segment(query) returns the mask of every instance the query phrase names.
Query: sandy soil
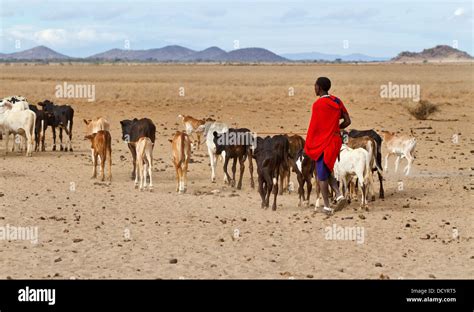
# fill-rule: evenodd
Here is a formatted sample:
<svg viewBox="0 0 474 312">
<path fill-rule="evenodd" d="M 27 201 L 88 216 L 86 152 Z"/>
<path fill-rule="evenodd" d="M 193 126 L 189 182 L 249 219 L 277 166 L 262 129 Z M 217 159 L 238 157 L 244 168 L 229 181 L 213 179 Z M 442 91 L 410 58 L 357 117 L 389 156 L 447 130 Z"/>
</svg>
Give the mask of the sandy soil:
<svg viewBox="0 0 474 312">
<path fill-rule="evenodd" d="M 38 226 L 39 236 L 38 244 L 20 240 L 0 240 L 0 278 L 147 278 L 292 278 L 349 279 L 474 278 L 473 152 L 473 65 L 433 64 L 413 65 L 392 64 L 384 65 L 222 66 L 167 65 L 101 66 L 77 65 L 52 66 L 0 66 L 0 95 L 22 94 L 34 103 L 44 99 L 71 104 L 76 110 L 72 153 L 51 152 L 52 137 L 49 129 L 47 135 L 47 152 L 38 152 L 29 158 L 16 153 L 3 156 L 4 146 L 0 141 L 0 226 Z M 328 75 L 333 81 L 333 92 L 345 102 L 356 129 L 385 129 L 409 134 L 411 128 L 418 141 L 415 164 L 409 178 L 393 172 L 393 157 L 385 181 L 386 199 L 370 202 L 370 212 L 353 211 L 358 202 L 331 217 L 314 212 L 314 207 L 299 208 L 296 194 L 286 194 L 278 198 L 277 212 L 261 209 L 258 192 L 250 188 L 248 171 L 244 176 L 243 190 L 237 192 L 224 184 L 220 162 L 217 183 L 211 184 L 209 161 L 204 149 L 194 154 L 189 173 L 188 194 L 176 195 L 169 139 L 175 130 L 182 128 L 176 116 L 184 113 L 197 117 L 210 116 L 234 126 L 247 127 L 259 133 L 305 133 L 314 96 L 312 85 L 315 77 Z M 130 179 L 131 157 L 127 147 L 120 139 L 120 119 L 149 116 L 156 123 L 158 134 L 154 152 L 155 164 L 155 191 L 151 193 L 135 190 Z M 84 141 L 82 118 L 107 117 L 112 123 L 113 182 L 104 184 L 90 178 L 92 169 L 88 142 Z M 441 111 L 427 121 L 417 121 L 406 112 L 405 105 L 414 105 L 410 99 L 385 99 L 380 97 L 380 86 L 389 82 L 401 84 L 420 84 L 422 98 L 441 105 Z M 96 85 L 96 101 L 91 103 L 83 99 L 54 99 L 54 87 L 64 82 Z M 359 227 L 364 230 L 363 244 L 348 240 L 327 240 L 325 228 L 334 226 Z M 179 87 L 185 87 L 185 96 L 179 96 Z M 295 92 L 295 96 L 287 96 L 291 86 Z M 454 134 L 458 134 L 458 143 L 451 142 Z"/>
</svg>

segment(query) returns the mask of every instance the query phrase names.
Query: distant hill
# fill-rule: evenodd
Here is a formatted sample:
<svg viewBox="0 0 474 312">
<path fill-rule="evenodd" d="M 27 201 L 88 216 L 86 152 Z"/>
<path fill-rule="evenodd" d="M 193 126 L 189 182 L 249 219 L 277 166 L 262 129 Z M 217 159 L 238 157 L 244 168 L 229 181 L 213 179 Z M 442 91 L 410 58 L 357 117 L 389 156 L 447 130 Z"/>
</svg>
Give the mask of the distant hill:
<svg viewBox="0 0 474 312">
<path fill-rule="evenodd" d="M 143 50 L 134 50 L 114 49 L 110 50 L 97 54 L 87 57 L 87 59 L 102 60 L 116 60 L 116 59 L 133 61 L 176 61 L 180 59 L 196 53 L 196 52 L 190 49 L 175 45 L 170 46 L 166 46 L 162 48 Z"/>
<path fill-rule="evenodd" d="M 43 46 L 39 46 L 23 51 L 7 54 L 0 54 L 0 59 L 5 60 L 65 60 L 70 59 L 70 57 L 59 53 L 47 47 Z"/>
<path fill-rule="evenodd" d="M 196 51 L 179 46 L 168 46 L 159 49 L 141 50 L 128 50 L 114 49 L 88 57 L 88 59 L 99 60 L 114 60 L 118 59 L 125 60 L 150 61 L 200 62 L 204 61 L 217 62 L 227 61 L 232 62 L 283 62 L 287 60 L 266 49 L 258 48 L 248 48 L 235 50 L 227 52 L 217 47 L 211 47 L 201 51 Z"/>
<path fill-rule="evenodd" d="M 239 49 L 228 52 L 226 56 L 226 61 L 237 62 L 284 62 L 288 60 L 268 50 L 261 48 L 242 48 L 244 49 Z"/>
<path fill-rule="evenodd" d="M 298 53 L 282 54 L 282 56 L 288 59 L 295 61 L 334 61 L 338 59 L 342 61 L 348 62 L 357 61 L 367 62 L 380 61 L 386 61 L 391 58 L 385 57 L 375 57 L 357 53 L 353 54 L 346 55 L 332 54 L 328 54 L 316 52 L 310 52 L 308 53 Z"/>
<path fill-rule="evenodd" d="M 204 50 L 196 52 L 190 55 L 181 58 L 182 61 L 196 61 L 194 62 L 201 61 L 222 61 L 226 59 L 227 52 L 217 47 L 211 47 Z"/>
<path fill-rule="evenodd" d="M 438 45 L 433 48 L 425 49 L 420 52 L 412 52 L 406 51 L 402 52 L 390 61 L 399 62 L 407 62 L 440 61 L 445 62 L 466 61 L 473 60 L 473 57 L 467 53 L 447 45 Z"/>
</svg>

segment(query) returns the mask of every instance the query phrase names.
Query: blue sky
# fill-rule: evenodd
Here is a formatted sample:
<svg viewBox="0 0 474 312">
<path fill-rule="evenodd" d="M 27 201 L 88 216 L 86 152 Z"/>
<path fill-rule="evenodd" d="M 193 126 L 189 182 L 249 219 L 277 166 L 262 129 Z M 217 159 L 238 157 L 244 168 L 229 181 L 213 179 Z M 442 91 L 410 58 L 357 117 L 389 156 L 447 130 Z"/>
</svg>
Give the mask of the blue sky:
<svg viewBox="0 0 474 312">
<path fill-rule="evenodd" d="M 370 1 L 307 1 L 255 0 L 231 1 L 227 0 L 213 1 L 131 1 L 119 0 L 87 1 L 68 0 L 59 1 L 37 0 L 0 0 L 0 52 L 9 53 L 41 45 L 45 45 L 59 52 L 72 56 L 86 56 L 113 48 L 124 48 L 127 39 L 131 49 L 146 49 L 176 44 L 199 50 L 216 45 L 226 50 L 233 50 L 237 40 L 240 48 L 251 47 L 263 47 L 279 54 L 317 51 L 323 53 L 339 54 L 362 53 L 374 56 L 393 56 L 404 50 L 417 51 L 440 44 L 453 45 L 453 40 L 457 40 L 458 48 L 474 55 L 473 30 L 473 1 L 433 1 L 423 0 L 401 1 L 390 0 Z M 15 45 L 16 41 L 20 43 L 19 49 Z M 344 40 L 349 44 L 344 48 Z"/>
</svg>

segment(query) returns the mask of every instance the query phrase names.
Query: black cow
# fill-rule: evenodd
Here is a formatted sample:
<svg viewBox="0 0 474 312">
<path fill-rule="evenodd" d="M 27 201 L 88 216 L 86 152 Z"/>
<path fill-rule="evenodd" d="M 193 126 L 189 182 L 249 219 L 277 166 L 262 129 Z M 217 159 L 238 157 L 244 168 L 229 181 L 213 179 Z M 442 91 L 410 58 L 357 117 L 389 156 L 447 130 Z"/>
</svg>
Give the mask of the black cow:
<svg viewBox="0 0 474 312">
<path fill-rule="evenodd" d="M 64 130 L 66 134 L 69 138 L 68 142 L 69 146 L 69 151 L 73 151 L 71 142 L 72 140 L 72 130 L 73 126 L 74 110 L 71 106 L 67 105 L 55 105 L 52 101 L 46 100 L 37 104 L 41 106 L 46 115 L 44 121 L 45 119 L 45 124 L 52 126 L 53 138 L 53 146 L 52 150 L 55 151 L 56 149 L 56 127 L 60 128 L 59 129 L 60 151 L 68 151 L 67 144 L 63 149 L 62 131 Z"/>
<path fill-rule="evenodd" d="M 235 185 L 235 178 L 237 159 L 239 160 L 240 168 L 240 174 L 239 181 L 237 185 L 237 189 L 241 189 L 242 185 L 242 179 L 245 168 L 245 161 L 248 156 L 249 162 L 249 168 L 251 180 L 251 187 L 254 188 L 252 152 L 253 143 L 255 139 L 249 129 L 243 128 L 229 128 L 228 132 L 222 133 L 213 132 L 213 141 L 216 147 L 216 154 L 219 155 L 223 152 L 225 152 L 225 157 L 223 169 L 227 179 L 233 188 Z M 233 175 L 231 180 L 227 170 L 228 164 L 230 159 L 233 159 L 232 171 Z"/>
<path fill-rule="evenodd" d="M 373 130 L 357 130 L 353 129 L 348 132 L 349 137 L 356 138 L 366 136 L 370 137 L 375 140 L 377 144 L 376 159 L 376 163 L 378 168 L 382 168 L 382 152 L 381 154 L 382 138 Z M 384 199 L 383 178 L 379 170 L 373 168 L 372 171 L 377 171 L 380 186 L 379 193 L 379 198 Z"/>
<path fill-rule="evenodd" d="M 145 118 L 139 119 L 135 118 L 132 120 L 124 120 L 120 121 L 121 126 L 122 130 L 122 139 L 127 143 L 133 158 L 132 161 L 133 166 L 133 170 L 131 176 L 132 179 L 135 179 L 136 161 L 136 149 L 135 145 L 140 137 L 147 137 L 151 139 L 152 143 L 155 143 L 156 127 L 152 120 Z"/>
<path fill-rule="evenodd" d="M 294 159 L 295 167 L 295 171 L 297 175 L 297 179 L 299 184 L 298 195 L 299 193 L 299 202 L 298 206 L 302 206 L 303 202 L 307 206 L 309 206 L 310 197 L 312 189 L 312 183 L 311 181 L 313 177 L 317 179 L 316 169 L 316 165 L 315 161 L 310 158 L 304 151 L 304 149 L 300 149 L 296 154 Z M 320 189 L 318 180 L 316 186 L 316 195 L 318 199 L 319 197 Z M 307 190 L 307 196 L 305 197 L 304 185 L 306 184 Z"/>
<path fill-rule="evenodd" d="M 283 135 L 275 135 L 277 136 L 264 138 L 258 137 L 257 140 L 257 145 L 252 157 L 256 158 L 259 187 L 259 191 L 262 201 L 262 208 L 269 208 L 269 198 L 272 191 L 274 192 L 274 199 L 272 207 L 272 210 L 276 210 L 276 200 L 278 193 L 278 183 L 280 167 L 282 166 L 284 170 L 289 170 L 288 165 L 288 155 L 289 145 L 288 138 Z"/>
<path fill-rule="evenodd" d="M 41 146 L 41 151 L 45 151 L 45 136 L 44 134 L 48 126 L 47 119 L 47 115 L 45 111 L 41 110 L 38 109 L 36 105 L 31 105 L 30 103 L 29 108 L 29 109 L 36 113 L 35 132 L 35 151 L 37 151 Z"/>
</svg>

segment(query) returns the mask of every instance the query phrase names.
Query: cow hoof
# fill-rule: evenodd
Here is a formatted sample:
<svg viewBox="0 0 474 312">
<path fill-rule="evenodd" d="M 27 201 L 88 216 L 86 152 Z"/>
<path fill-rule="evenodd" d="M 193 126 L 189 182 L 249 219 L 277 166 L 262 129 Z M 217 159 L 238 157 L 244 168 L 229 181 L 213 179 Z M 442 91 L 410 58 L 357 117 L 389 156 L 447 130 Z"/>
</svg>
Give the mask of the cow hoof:
<svg viewBox="0 0 474 312">
<path fill-rule="evenodd" d="M 149 192 L 153 192 L 153 187 L 149 187 Z"/>
<path fill-rule="evenodd" d="M 71 148 L 70 147 L 69 152 L 73 152 L 73 149 Z"/>
<path fill-rule="evenodd" d="M 371 198 L 371 201 L 375 201 L 376 199 L 375 195 L 374 194 Z"/>
<path fill-rule="evenodd" d="M 52 151 L 56 151 L 56 146 L 53 146 Z"/>
<path fill-rule="evenodd" d="M 139 187 L 137 183 L 134 187 L 136 189 L 140 188 Z"/>
<path fill-rule="evenodd" d="M 238 190 L 241 190 L 242 186 L 242 185 L 239 184 L 237 187 Z"/>
</svg>

